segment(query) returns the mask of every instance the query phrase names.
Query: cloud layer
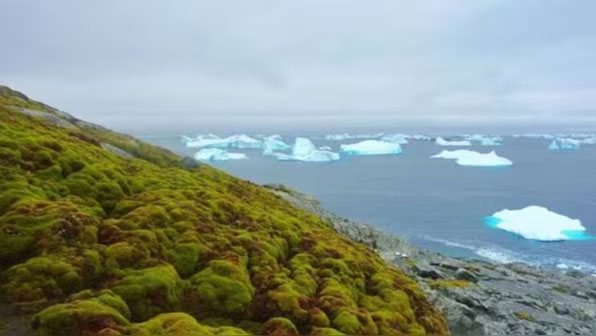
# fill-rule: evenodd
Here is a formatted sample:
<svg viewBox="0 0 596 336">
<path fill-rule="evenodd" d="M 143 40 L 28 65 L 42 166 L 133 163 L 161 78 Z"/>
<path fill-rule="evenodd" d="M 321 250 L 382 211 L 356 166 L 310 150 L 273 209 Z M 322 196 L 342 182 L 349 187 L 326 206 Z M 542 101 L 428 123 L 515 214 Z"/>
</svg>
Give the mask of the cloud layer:
<svg viewBox="0 0 596 336">
<path fill-rule="evenodd" d="M 593 19 L 596 2 L 589 0 L 479 0 L 471 1 L 441 0 L 395 1 L 321 0 L 285 1 L 180 0 L 172 1 L 138 0 L 117 1 L 33 0 L 4 0 L 0 17 L 0 27 L 4 33 L 0 64 L 1 81 L 79 116 L 117 127 L 132 120 L 150 127 L 167 125 L 236 122 L 335 120 L 378 120 L 467 122 L 471 123 L 553 121 L 596 122 L 596 24 Z"/>
</svg>

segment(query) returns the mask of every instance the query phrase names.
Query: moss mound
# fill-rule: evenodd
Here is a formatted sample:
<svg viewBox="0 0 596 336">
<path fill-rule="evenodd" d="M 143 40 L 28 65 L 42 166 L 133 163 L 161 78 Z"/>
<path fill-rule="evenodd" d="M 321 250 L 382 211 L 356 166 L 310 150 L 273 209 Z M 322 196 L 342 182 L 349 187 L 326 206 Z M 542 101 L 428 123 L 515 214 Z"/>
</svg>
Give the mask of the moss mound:
<svg viewBox="0 0 596 336">
<path fill-rule="evenodd" d="M 334 335 L 345 334 L 448 335 L 445 320 L 429 303 L 415 283 L 399 271 L 389 268 L 371 249 L 343 238 L 321 219 L 295 208 L 272 193 L 252 183 L 238 179 L 205 165 L 194 165 L 169 152 L 131 138 L 79 120 L 5 88 L 0 94 L 0 297 L 24 311 L 35 313 L 33 324 L 39 335 L 217 335 L 248 333 Z"/>
</svg>

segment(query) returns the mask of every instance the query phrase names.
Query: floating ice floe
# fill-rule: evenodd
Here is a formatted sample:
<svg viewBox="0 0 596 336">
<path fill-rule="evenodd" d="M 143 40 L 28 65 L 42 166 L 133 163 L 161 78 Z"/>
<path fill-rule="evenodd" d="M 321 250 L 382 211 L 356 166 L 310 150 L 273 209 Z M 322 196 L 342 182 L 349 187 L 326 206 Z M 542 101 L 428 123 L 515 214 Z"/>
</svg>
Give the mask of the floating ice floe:
<svg viewBox="0 0 596 336">
<path fill-rule="evenodd" d="M 523 209 L 515 210 L 505 209 L 495 213 L 491 216 L 485 218 L 485 223 L 489 226 L 511 232 L 527 239 L 546 241 L 577 240 L 585 240 L 594 238 L 585 233 L 586 229 L 582 225 L 580 220 L 571 218 L 551 211 L 545 207 L 537 206 L 529 206 Z"/>
<path fill-rule="evenodd" d="M 411 136 L 410 135 L 410 139 L 414 140 L 423 141 L 430 141 L 433 139 L 429 136 L 420 134 L 416 134 Z"/>
<path fill-rule="evenodd" d="M 452 151 L 444 150 L 438 154 L 431 156 L 431 158 L 436 158 L 451 159 L 456 160 L 456 164 L 463 166 L 509 166 L 513 164 L 511 160 L 497 155 L 494 151 L 487 153 L 481 153 L 473 151 L 467 150 L 456 150 Z"/>
<path fill-rule="evenodd" d="M 471 141 L 475 141 L 479 143 L 480 145 L 485 146 L 499 146 L 503 140 L 503 138 L 499 136 L 491 136 L 475 134 L 476 135 L 472 135 L 466 136 L 466 140 Z"/>
<path fill-rule="evenodd" d="M 224 139 L 212 134 L 207 135 L 199 135 L 193 139 L 184 135 L 182 139 L 188 148 L 227 148 L 252 149 L 257 149 L 262 147 L 262 141 L 253 138 L 247 135 L 242 134 L 240 135 L 233 135 Z"/>
<path fill-rule="evenodd" d="M 217 148 L 204 148 L 195 153 L 194 157 L 196 160 L 207 161 L 217 161 L 232 160 L 247 159 L 247 156 L 243 153 L 230 153 L 225 150 Z"/>
<path fill-rule="evenodd" d="M 327 162 L 339 160 L 340 156 L 339 154 L 334 152 L 322 150 L 317 149 L 313 143 L 309 139 L 301 137 L 296 137 L 294 145 L 292 148 L 292 154 L 274 153 L 278 160 L 287 161 L 295 161 L 318 162 Z"/>
<path fill-rule="evenodd" d="M 455 141 L 445 140 L 445 139 L 441 137 L 437 137 L 435 141 L 436 144 L 440 146 L 471 146 L 471 142 L 467 140 L 463 140 Z"/>
<path fill-rule="evenodd" d="M 340 150 L 345 153 L 353 155 L 373 155 L 394 154 L 398 154 L 402 152 L 401 147 L 399 143 L 390 142 L 375 140 L 366 140 L 357 143 L 351 144 L 344 144 L 340 145 Z"/>
<path fill-rule="evenodd" d="M 390 134 L 392 135 L 387 135 L 383 136 L 380 140 L 393 143 L 402 144 L 408 144 L 408 138 L 410 138 L 411 137 L 405 134 Z"/>
<path fill-rule="evenodd" d="M 283 141 L 281 136 L 277 134 L 273 135 L 269 136 L 263 137 L 263 155 L 273 155 L 275 151 L 281 151 L 286 150 L 291 148 L 291 146 L 287 144 Z"/>
<path fill-rule="evenodd" d="M 550 151 L 551 150 L 576 150 L 580 149 L 582 143 L 581 140 L 574 139 L 570 138 L 555 138 L 549 146 Z"/>
<path fill-rule="evenodd" d="M 372 139 L 379 138 L 383 136 L 383 133 L 368 134 L 364 134 L 352 135 L 348 133 L 344 133 L 340 134 L 335 134 L 327 135 L 325 136 L 325 140 L 330 141 L 340 141 L 352 139 Z"/>
<path fill-rule="evenodd" d="M 551 134 L 539 133 L 524 133 L 522 134 L 513 134 L 512 136 L 516 138 L 532 138 L 537 139 L 541 138 L 546 139 L 553 139 L 556 137 L 555 136 Z"/>
<path fill-rule="evenodd" d="M 318 148 L 320 149 L 319 150 L 327 151 L 331 151 L 333 149 L 329 146 L 322 146 Z"/>
</svg>

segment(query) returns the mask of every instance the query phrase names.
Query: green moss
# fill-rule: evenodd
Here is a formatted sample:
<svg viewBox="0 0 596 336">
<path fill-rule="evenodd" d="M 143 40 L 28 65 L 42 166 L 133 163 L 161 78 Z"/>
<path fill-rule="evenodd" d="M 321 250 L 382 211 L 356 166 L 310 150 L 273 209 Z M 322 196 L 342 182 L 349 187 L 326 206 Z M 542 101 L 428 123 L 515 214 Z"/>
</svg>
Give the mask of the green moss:
<svg viewBox="0 0 596 336">
<path fill-rule="evenodd" d="M 438 280 L 434 280 L 429 282 L 429 284 L 432 288 L 437 289 L 463 288 L 468 288 L 471 284 L 469 281 L 453 279 L 440 279 Z"/>
<path fill-rule="evenodd" d="M 260 334 L 265 335 L 289 336 L 300 335 L 295 325 L 289 319 L 279 317 L 275 317 L 270 319 L 263 324 Z"/>
<path fill-rule="evenodd" d="M 130 329 L 127 334 L 133 336 L 229 336 L 233 335 L 236 336 L 249 335 L 241 329 L 230 327 L 212 327 L 200 324 L 191 316 L 183 313 L 168 313 L 159 315 L 146 322 L 134 325 Z"/>
<path fill-rule="evenodd" d="M 12 302 L 22 302 L 43 300 L 62 297 L 81 288 L 83 284 L 78 270 L 70 264 L 62 260 L 48 257 L 37 257 L 29 259 L 27 262 L 12 267 L 6 271 L 5 277 L 9 279 L 2 287 L 3 294 Z"/>
<path fill-rule="evenodd" d="M 32 321 L 33 328 L 35 329 L 36 335 L 43 336 L 52 336 L 56 335 L 69 336 L 76 336 L 95 333 L 105 328 L 126 326 L 129 322 L 122 314 L 118 308 L 123 309 L 122 302 L 113 293 L 105 292 L 96 298 L 84 299 L 76 299 L 67 303 L 54 305 L 46 309 L 35 315 Z"/>
<path fill-rule="evenodd" d="M 205 249 L 204 245 L 196 243 L 181 243 L 175 245 L 174 249 L 169 252 L 169 257 L 173 266 L 175 267 L 178 272 L 182 277 L 186 277 L 195 273 L 196 268 L 197 269 L 201 254 Z"/>
<path fill-rule="evenodd" d="M 133 321 L 142 321 L 150 318 L 158 314 L 163 311 L 171 311 L 179 308 L 180 286 L 180 280 L 174 268 L 168 265 L 138 270 L 129 270 L 124 278 L 114 284 L 111 289 L 125 301 L 130 308 Z"/>
<path fill-rule="evenodd" d="M 375 335 L 379 333 L 376 325 L 367 311 L 363 310 L 357 310 L 346 308 L 341 308 L 338 312 L 332 322 L 332 326 L 344 333 L 351 335 Z"/>
<path fill-rule="evenodd" d="M 237 258 L 233 261 L 225 260 L 212 260 L 207 268 L 190 278 L 190 288 L 191 294 L 198 308 L 197 314 L 207 316 L 219 313 L 222 314 L 240 314 L 244 313 L 252 301 L 254 293 L 254 289 L 251 285 L 248 273 L 242 258 Z"/>
</svg>

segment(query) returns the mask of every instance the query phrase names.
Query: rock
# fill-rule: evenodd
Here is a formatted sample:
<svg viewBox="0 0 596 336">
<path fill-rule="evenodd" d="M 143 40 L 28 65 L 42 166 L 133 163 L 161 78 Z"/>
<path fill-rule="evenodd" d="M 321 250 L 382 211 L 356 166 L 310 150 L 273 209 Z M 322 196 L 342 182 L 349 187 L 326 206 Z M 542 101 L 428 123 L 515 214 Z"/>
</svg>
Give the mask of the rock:
<svg viewBox="0 0 596 336">
<path fill-rule="evenodd" d="M 557 314 L 562 315 L 566 315 L 570 313 L 570 311 L 567 307 L 558 305 L 556 305 L 555 307 L 554 305 L 554 310 Z"/>
<path fill-rule="evenodd" d="M 461 268 L 459 268 L 455 273 L 455 278 L 461 280 L 469 281 L 470 282 L 476 283 L 478 282 L 478 278 L 471 272 L 465 269 Z"/>
<path fill-rule="evenodd" d="M 535 334 L 538 335 L 546 335 L 546 332 L 543 330 L 538 328 L 534 330 Z"/>
<path fill-rule="evenodd" d="M 413 265 L 412 270 L 419 276 L 424 278 L 428 278 L 436 280 L 437 279 L 441 279 L 445 278 L 442 273 L 431 266 L 428 264 L 418 263 Z"/>
<path fill-rule="evenodd" d="M 121 157 L 127 159 L 131 159 L 135 157 L 131 154 L 122 149 L 108 143 L 102 142 L 100 144 L 102 148 L 115 154 Z"/>
</svg>

